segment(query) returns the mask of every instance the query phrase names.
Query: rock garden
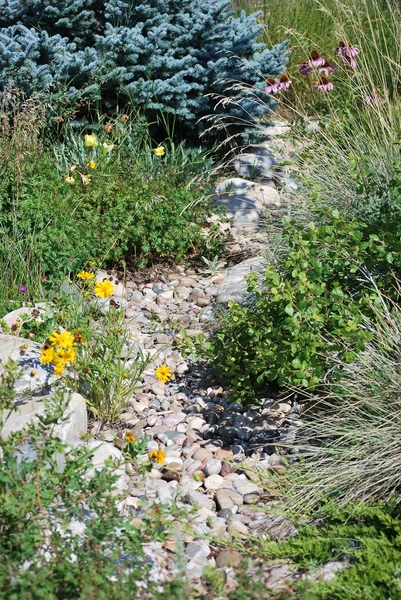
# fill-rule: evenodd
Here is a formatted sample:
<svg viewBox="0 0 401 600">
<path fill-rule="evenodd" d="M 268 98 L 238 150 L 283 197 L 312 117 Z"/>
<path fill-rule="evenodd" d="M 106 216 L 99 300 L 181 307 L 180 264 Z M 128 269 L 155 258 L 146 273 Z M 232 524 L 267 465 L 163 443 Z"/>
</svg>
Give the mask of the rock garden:
<svg viewBox="0 0 401 600">
<path fill-rule="evenodd" d="M 400 286 L 401 266 L 399 113 L 399 8 L 386 0 L 309 1 L 301 19 L 300 4 L 265 0 L 264 6 L 185 0 L 132 4 L 123 0 L 72 2 L 5 3 L 0 12 L 0 34 L 3 39 L 0 120 L 0 540 L 0 599 L 61 600 L 126 599 L 295 600 L 376 600 L 401 598 L 400 491 Z"/>
</svg>

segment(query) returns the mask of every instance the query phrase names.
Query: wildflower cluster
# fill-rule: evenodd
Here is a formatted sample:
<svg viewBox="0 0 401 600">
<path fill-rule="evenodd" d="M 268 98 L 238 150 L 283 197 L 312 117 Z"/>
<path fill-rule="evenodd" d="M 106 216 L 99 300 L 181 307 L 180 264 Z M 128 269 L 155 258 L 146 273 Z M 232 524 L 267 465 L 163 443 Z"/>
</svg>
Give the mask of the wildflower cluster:
<svg viewBox="0 0 401 600">
<path fill-rule="evenodd" d="M 75 362 L 77 357 L 76 347 L 84 342 L 83 337 L 80 331 L 78 330 L 73 333 L 70 331 L 66 331 L 58 332 L 54 330 L 50 336 L 47 343 L 41 348 L 40 360 L 42 364 L 52 364 L 54 367 L 54 374 L 58 375 L 62 375 L 67 365 L 70 365 Z"/>
<path fill-rule="evenodd" d="M 91 271 L 83 270 L 77 274 L 77 278 L 85 288 L 86 290 L 93 291 L 96 296 L 103 299 L 108 298 L 112 296 L 114 292 L 114 286 L 112 282 L 107 279 L 94 283 L 95 274 Z"/>
<path fill-rule="evenodd" d="M 102 154 L 107 156 L 114 149 L 115 145 L 111 143 L 104 142 L 100 145 L 98 138 L 93 134 L 86 134 L 84 137 L 84 143 L 86 148 L 91 149 L 89 159 L 86 163 L 87 170 L 95 170 L 99 164 L 95 160 L 99 146 Z M 65 177 L 64 181 L 73 186 L 76 182 L 74 175 L 75 171 L 81 178 L 83 185 L 88 185 L 91 180 L 91 175 L 78 170 L 77 165 L 72 165 L 69 170 L 69 172 Z M 110 124 L 106 124 L 105 129 L 106 133 L 111 132 L 113 128 Z"/>
</svg>

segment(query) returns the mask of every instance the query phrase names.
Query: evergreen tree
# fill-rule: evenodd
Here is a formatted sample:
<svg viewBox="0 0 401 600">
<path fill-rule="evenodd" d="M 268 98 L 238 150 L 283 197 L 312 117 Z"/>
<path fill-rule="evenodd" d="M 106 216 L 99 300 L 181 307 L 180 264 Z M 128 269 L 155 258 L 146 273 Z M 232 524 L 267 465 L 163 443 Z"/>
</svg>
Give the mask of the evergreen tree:
<svg viewBox="0 0 401 600">
<path fill-rule="evenodd" d="M 0 68 L 3 72 L 0 82 L 3 87 L 10 78 L 28 94 L 34 90 L 67 86 L 70 94 L 79 94 L 82 98 L 91 94 L 100 95 L 107 110 L 115 109 L 118 96 L 137 103 L 152 115 L 160 109 L 178 117 L 180 121 L 192 125 L 203 115 L 212 112 L 212 103 L 208 93 L 222 91 L 223 80 L 234 79 L 260 89 L 264 88 L 264 78 L 282 74 L 287 57 L 285 42 L 269 50 L 260 41 L 261 27 L 258 23 L 259 12 L 249 16 L 243 13 L 236 19 L 230 8 L 230 0 L 141 0 L 137 3 L 131 0 L 0 0 Z M 261 107 L 248 102 L 248 106 L 258 118 L 262 111 Z"/>
</svg>

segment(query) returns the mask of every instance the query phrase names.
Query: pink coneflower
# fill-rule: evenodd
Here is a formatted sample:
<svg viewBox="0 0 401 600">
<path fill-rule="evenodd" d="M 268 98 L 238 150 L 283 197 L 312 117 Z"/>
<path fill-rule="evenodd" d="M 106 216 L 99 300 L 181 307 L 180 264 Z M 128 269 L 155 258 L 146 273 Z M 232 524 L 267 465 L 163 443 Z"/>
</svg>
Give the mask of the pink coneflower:
<svg viewBox="0 0 401 600">
<path fill-rule="evenodd" d="M 282 74 L 279 78 L 279 83 L 280 89 L 285 91 L 286 90 L 291 86 L 292 82 L 286 74 Z"/>
<path fill-rule="evenodd" d="M 309 75 L 312 69 L 307 65 L 307 61 L 302 61 L 304 62 L 301 62 L 299 67 L 299 71 L 302 76 L 306 76 Z"/>
<path fill-rule="evenodd" d="M 348 44 L 341 40 L 340 40 L 338 44 L 338 46 L 336 50 L 336 55 L 344 57 L 344 58 L 353 59 L 357 56 L 360 50 L 356 47 L 352 45 Z"/>
<path fill-rule="evenodd" d="M 318 82 L 316 85 L 316 89 L 323 92 L 328 92 L 333 90 L 334 86 L 332 82 L 325 75 L 321 75 Z"/>
<path fill-rule="evenodd" d="M 338 70 L 338 66 L 336 65 L 332 65 L 325 61 L 324 65 L 318 69 L 319 74 L 329 76 L 329 73 L 333 73 Z"/>
<path fill-rule="evenodd" d="M 313 51 L 310 51 L 308 60 L 306 62 L 307 67 L 312 68 L 318 68 L 324 65 L 326 61 L 316 50 L 311 50 Z"/>
<path fill-rule="evenodd" d="M 353 69 L 355 69 L 357 64 L 356 59 L 352 57 L 344 56 L 342 57 L 344 65 L 344 66 L 349 67 Z"/>
<path fill-rule="evenodd" d="M 275 94 L 279 92 L 281 88 L 280 83 L 276 81 L 273 77 L 269 77 L 266 81 L 267 84 L 264 90 L 265 94 Z"/>
</svg>

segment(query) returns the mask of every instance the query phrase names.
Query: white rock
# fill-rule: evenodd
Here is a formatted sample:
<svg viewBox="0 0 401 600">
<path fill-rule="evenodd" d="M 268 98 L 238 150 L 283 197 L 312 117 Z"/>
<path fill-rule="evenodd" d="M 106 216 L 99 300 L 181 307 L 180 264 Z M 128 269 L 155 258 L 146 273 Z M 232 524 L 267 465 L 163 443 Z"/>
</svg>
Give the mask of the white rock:
<svg viewBox="0 0 401 600">
<path fill-rule="evenodd" d="M 220 473 L 222 467 L 222 463 L 220 460 L 216 459 L 210 459 L 206 464 L 203 469 L 204 473 L 208 476 L 215 475 L 221 474 Z"/>
<path fill-rule="evenodd" d="M 213 474 L 206 478 L 204 482 L 204 485 L 207 490 L 216 490 L 222 486 L 225 483 L 224 478 L 217 474 Z"/>
</svg>

